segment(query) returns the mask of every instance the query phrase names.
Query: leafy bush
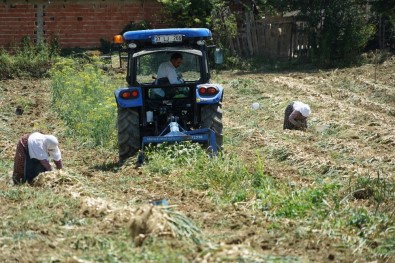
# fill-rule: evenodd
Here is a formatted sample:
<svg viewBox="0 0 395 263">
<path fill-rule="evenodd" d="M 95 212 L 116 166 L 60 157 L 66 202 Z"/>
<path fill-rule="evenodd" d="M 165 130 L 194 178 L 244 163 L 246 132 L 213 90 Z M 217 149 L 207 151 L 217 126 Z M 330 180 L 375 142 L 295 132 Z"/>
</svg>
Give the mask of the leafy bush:
<svg viewBox="0 0 395 263">
<path fill-rule="evenodd" d="M 315 34 L 317 46 L 313 45 L 313 53 L 317 63 L 326 66 L 341 62 L 342 64 L 346 65 L 355 62 L 360 53 L 374 33 L 374 28 L 372 24 L 367 24 L 365 10 L 360 7 L 355 1 L 336 0 L 328 6 L 324 7 L 323 11 L 317 7 L 314 12 L 317 12 L 318 17 L 321 11 L 323 21 L 325 21 L 320 33 L 316 35 Z M 315 28 L 319 28 L 319 20 L 309 19 L 310 24 Z"/>
<path fill-rule="evenodd" d="M 15 63 L 13 57 L 11 55 L 4 51 L 0 51 L 0 79 L 3 79 L 12 78 L 13 75 L 15 71 L 14 69 L 15 67 Z"/>
<path fill-rule="evenodd" d="M 56 42 L 54 41 L 48 44 L 35 44 L 28 38 L 23 38 L 20 44 L 6 50 L 0 50 L 0 79 L 33 77 L 38 78 L 46 76 L 49 70 L 58 57 L 59 50 Z"/>
</svg>

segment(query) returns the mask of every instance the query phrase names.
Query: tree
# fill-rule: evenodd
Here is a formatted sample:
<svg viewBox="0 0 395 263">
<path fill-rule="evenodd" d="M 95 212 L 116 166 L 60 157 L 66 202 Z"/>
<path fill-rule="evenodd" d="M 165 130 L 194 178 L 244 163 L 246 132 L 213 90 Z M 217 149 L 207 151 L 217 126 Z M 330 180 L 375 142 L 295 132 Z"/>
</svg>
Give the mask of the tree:
<svg viewBox="0 0 395 263">
<path fill-rule="evenodd" d="M 389 46 L 393 49 L 395 49 L 395 1 L 381 0 L 376 0 L 371 3 L 374 14 L 372 20 L 376 23 L 377 27 L 377 32 L 375 41 L 380 49 Z"/>
<path fill-rule="evenodd" d="M 167 17 L 166 21 L 170 27 L 203 27 L 210 28 L 215 36 L 214 39 L 217 46 L 225 49 L 230 48 L 230 50 L 233 54 L 231 39 L 237 34 L 237 27 L 236 16 L 229 8 L 231 0 L 157 0 L 162 3 Z"/>
<path fill-rule="evenodd" d="M 308 23 L 309 27 L 310 57 L 319 64 L 329 65 L 336 61 L 353 62 L 356 57 L 365 46 L 374 33 L 374 24 L 368 23 L 369 19 L 369 12 L 366 6 L 366 1 L 352 0 L 295 0 L 291 1 L 283 0 L 266 0 L 266 3 L 283 12 L 288 11 L 299 11 L 300 18 Z"/>
<path fill-rule="evenodd" d="M 212 5 L 210 0 L 157 0 L 163 5 L 166 18 L 166 22 L 170 25 L 174 27 L 209 27 L 210 23 L 210 14 L 212 9 Z"/>
<path fill-rule="evenodd" d="M 211 12 L 211 16 L 212 28 L 215 35 L 216 33 L 216 41 L 218 46 L 222 48 L 226 48 L 226 47 L 230 48 L 232 53 L 235 53 L 232 46 L 232 38 L 236 36 L 237 32 L 237 23 L 235 14 L 231 10 L 229 6 L 226 1 L 220 0 L 212 0 L 213 8 Z"/>
</svg>

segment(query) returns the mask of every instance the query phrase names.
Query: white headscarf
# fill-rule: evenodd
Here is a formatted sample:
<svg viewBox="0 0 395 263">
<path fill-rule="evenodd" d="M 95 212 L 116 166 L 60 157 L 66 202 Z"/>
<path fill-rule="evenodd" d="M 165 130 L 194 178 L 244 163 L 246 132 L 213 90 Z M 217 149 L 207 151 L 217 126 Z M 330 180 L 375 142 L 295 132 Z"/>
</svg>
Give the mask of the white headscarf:
<svg viewBox="0 0 395 263">
<path fill-rule="evenodd" d="M 309 105 L 299 101 L 294 101 L 293 106 L 294 110 L 299 111 L 304 117 L 308 117 L 311 113 L 311 109 L 310 109 Z"/>
<path fill-rule="evenodd" d="M 34 158 L 40 160 L 50 159 L 49 158 L 49 156 L 53 158 L 53 160 L 57 161 L 61 160 L 61 154 L 60 150 L 58 146 L 58 141 L 56 137 L 52 135 L 48 135 L 42 134 L 38 132 L 34 132 L 29 136 L 28 141 L 28 146 L 30 158 Z"/>
</svg>

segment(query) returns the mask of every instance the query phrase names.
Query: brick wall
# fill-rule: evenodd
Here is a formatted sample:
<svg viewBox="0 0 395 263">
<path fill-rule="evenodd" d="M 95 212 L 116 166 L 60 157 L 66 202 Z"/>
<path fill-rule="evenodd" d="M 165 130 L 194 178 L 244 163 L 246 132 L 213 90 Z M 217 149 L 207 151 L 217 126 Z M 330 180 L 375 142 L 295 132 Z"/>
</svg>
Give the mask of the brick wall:
<svg viewBox="0 0 395 263">
<path fill-rule="evenodd" d="M 72 2 L 60 1 L 40 2 L 28 4 L 0 4 L 0 47 L 12 43 L 19 42 L 22 37 L 28 36 L 36 40 L 42 35 L 44 39 L 48 40 L 53 37 L 57 38 L 61 47 L 75 47 L 88 48 L 100 46 L 100 38 L 108 41 L 112 41 L 113 36 L 119 33 L 129 22 L 145 20 L 150 21 L 154 27 L 161 27 L 162 24 L 160 18 L 161 7 L 156 0 L 145 0 L 143 1 L 130 1 L 126 2 L 108 1 L 97 2 L 77 1 Z"/>
<path fill-rule="evenodd" d="M 0 46 L 3 46 L 9 43 L 18 42 L 24 36 L 34 36 L 36 28 L 35 24 L 36 20 L 36 11 L 33 5 L 24 4 L 16 5 L 10 5 L 12 4 L 4 5 L 0 4 Z"/>
</svg>

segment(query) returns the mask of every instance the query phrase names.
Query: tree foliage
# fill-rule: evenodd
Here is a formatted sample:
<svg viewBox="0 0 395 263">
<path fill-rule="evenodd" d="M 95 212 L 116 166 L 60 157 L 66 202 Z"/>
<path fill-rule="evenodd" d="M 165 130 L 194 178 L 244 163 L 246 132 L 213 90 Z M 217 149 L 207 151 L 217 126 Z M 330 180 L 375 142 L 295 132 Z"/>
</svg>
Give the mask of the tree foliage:
<svg viewBox="0 0 395 263">
<path fill-rule="evenodd" d="M 387 47 L 392 43 L 395 47 L 395 1 L 381 0 L 372 1 L 362 0 L 252 0 L 246 4 L 247 1 L 217 0 L 157 0 L 162 3 L 166 14 L 168 24 L 175 27 L 207 27 L 213 30 L 217 46 L 230 50 L 232 54 L 236 54 L 231 44 L 241 25 L 236 12 L 231 7 L 235 4 L 240 4 L 247 10 L 252 7 L 257 7 L 253 11 L 261 16 L 276 15 L 282 15 L 288 12 L 297 13 L 300 21 L 304 21 L 308 24 L 309 56 L 312 61 L 324 65 L 330 65 L 336 62 L 352 63 L 374 37 L 382 38 L 385 33 Z M 382 28 L 386 29 L 384 33 L 378 33 Z"/>
<path fill-rule="evenodd" d="M 205 27 L 210 28 L 213 32 L 216 46 L 224 49 L 224 52 L 228 54 L 235 55 L 235 51 L 231 47 L 231 42 L 237 33 L 237 27 L 236 14 L 231 10 L 230 6 L 233 1 L 227 0 L 157 0 L 162 3 L 164 8 L 167 19 L 166 22 L 173 27 Z"/>
<path fill-rule="evenodd" d="M 212 9 L 212 5 L 211 0 L 157 0 L 164 5 L 163 6 L 166 17 L 166 22 L 175 27 L 209 27 L 210 23 L 210 14 Z"/>
<path fill-rule="evenodd" d="M 372 20 L 377 24 L 376 42 L 379 48 L 388 47 L 388 46 L 395 50 L 395 1 L 381 0 L 377 0 L 372 3 L 372 7 L 373 15 Z"/>
<path fill-rule="evenodd" d="M 327 65 L 337 60 L 348 62 L 352 62 L 374 34 L 374 25 L 368 21 L 370 14 L 367 8 L 366 1 L 352 0 L 296 0 L 292 1 L 282 0 L 267 0 L 266 3 L 274 7 L 275 9 L 283 12 L 288 11 L 298 11 L 300 18 L 308 23 L 309 29 L 309 41 L 311 49 L 311 58 L 316 61 Z"/>
<path fill-rule="evenodd" d="M 237 25 L 236 16 L 231 10 L 229 6 L 222 0 L 212 0 L 213 8 L 211 12 L 211 22 L 212 22 L 211 26 L 213 30 L 217 37 L 217 45 L 221 47 L 229 47 L 231 39 L 236 36 L 237 32 Z"/>
<path fill-rule="evenodd" d="M 373 10 L 380 15 L 388 17 L 389 20 L 393 23 L 395 23 L 395 1 L 381 0 L 376 0 L 371 3 L 372 5 Z"/>
</svg>

